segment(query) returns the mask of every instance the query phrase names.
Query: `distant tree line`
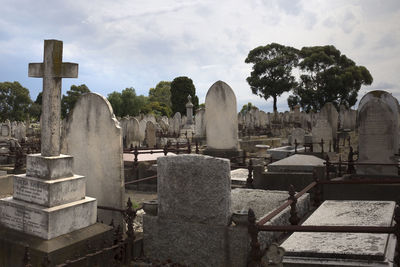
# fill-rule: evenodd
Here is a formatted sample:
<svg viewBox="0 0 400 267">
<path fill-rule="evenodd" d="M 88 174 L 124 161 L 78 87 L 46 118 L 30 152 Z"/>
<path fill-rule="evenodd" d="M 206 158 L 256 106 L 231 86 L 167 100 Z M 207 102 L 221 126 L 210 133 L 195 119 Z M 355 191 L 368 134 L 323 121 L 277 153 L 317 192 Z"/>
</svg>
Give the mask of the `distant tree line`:
<svg viewBox="0 0 400 267">
<path fill-rule="evenodd" d="M 341 105 L 348 107 L 354 106 L 357 101 L 358 92 L 362 85 L 372 85 L 373 79 L 367 68 L 363 66 L 357 66 L 354 61 L 348 58 L 332 45 L 321 46 L 305 47 L 299 50 L 295 48 L 275 43 L 272 43 L 265 46 L 260 46 L 250 51 L 244 62 L 253 64 L 251 73 L 247 80 L 253 93 L 267 100 L 270 96 L 273 100 L 273 110 L 277 112 L 277 99 L 282 93 L 291 91 L 292 95 L 287 100 L 289 107 L 292 107 L 298 104 L 307 112 L 312 111 L 319 111 L 325 103 L 332 102 L 337 108 Z M 293 73 L 296 69 L 299 74 L 297 78 Z"/>
<path fill-rule="evenodd" d="M 111 93 L 107 97 L 111 105 L 116 116 L 123 117 L 128 115 L 133 116 L 139 115 L 140 113 L 167 116 L 171 116 L 178 111 L 185 116 L 186 112 L 185 106 L 188 100 L 188 95 L 191 95 L 195 110 L 198 106 L 198 97 L 196 96 L 195 87 L 192 80 L 187 77 L 177 77 L 172 82 L 166 81 L 160 81 L 154 88 L 150 88 L 148 96 L 138 95 L 133 87 L 127 88 L 119 92 L 115 91 Z M 32 101 L 28 89 L 24 87 L 18 82 L 0 82 L 0 121 L 4 121 L 8 119 L 11 121 L 40 120 L 42 100 L 42 92 L 39 93 L 35 101 Z M 72 85 L 65 95 L 62 96 L 61 103 L 61 112 L 62 118 L 66 118 L 73 109 L 80 96 L 91 91 L 85 84 L 80 85 Z"/>
</svg>

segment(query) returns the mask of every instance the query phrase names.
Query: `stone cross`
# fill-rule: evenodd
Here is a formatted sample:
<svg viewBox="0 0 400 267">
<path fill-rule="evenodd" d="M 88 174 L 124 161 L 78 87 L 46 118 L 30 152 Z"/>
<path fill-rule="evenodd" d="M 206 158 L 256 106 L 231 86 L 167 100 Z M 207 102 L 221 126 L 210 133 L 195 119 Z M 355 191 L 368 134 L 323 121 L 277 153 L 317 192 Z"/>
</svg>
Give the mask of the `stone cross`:
<svg viewBox="0 0 400 267">
<path fill-rule="evenodd" d="M 63 45 L 62 41 L 54 40 L 44 40 L 44 58 L 43 63 L 29 63 L 28 77 L 43 78 L 42 112 L 41 123 L 41 155 L 47 157 L 60 155 L 60 128 L 61 106 L 61 78 L 78 78 L 78 64 L 74 63 L 62 63 L 62 53 Z"/>
</svg>

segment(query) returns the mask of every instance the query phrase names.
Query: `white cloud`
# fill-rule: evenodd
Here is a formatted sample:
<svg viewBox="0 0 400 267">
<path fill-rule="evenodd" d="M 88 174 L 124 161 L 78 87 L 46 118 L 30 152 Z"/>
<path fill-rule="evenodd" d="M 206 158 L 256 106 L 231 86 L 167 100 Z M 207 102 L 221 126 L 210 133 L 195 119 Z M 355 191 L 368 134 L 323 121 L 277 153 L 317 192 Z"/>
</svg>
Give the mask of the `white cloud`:
<svg viewBox="0 0 400 267">
<path fill-rule="evenodd" d="M 70 79 L 63 81 L 64 93 L 71 84 L 85 83 L 91 89 L 105 95 L 115 90 L 121 90 L 127 87 L 134 87 L 139 94 L 145 94 L 161 80 L 171 80 L 178 76 L 187 76 L 193 79 L 201 102 L 210 86 L 219 79 L 227 82 L 235 91 L 239 108 L 249 101 L 267 111 L 272 111 L 272 99 L 266 101 L 252 94 L 246 80 L 252 67 L 243 62 L 249 51 L 257 46 L 275 42 L 300 48 L 304 46 L 333 44 L 343 53 L 360 65 L 365 65 L 371 72 L 374 78 L 374 84 L 392 84 L 391 92 L 396 91 L 400 82 L 400 76 L 396 73 L 400 68 L 398 57 L 400 53 L 398 17 L 400 17 L 400 3 L 396 0 L 382 2 L 370 0 L 306 1 L 279 0 L 269 1 L 256 0 L 246 1 L 234 0 L 230 1 L 170 0 L 147 1 L 143 0 L 90 1 L 0 0 L 3 10 L 0 22 L 0 82 L 12 79 L 23 81 L 34 97 L 39 91 L 38 80 L 27 78 L 26 68 L 29 62 L 38 62 L 42 60 L 43 38 L 54 38 L 64 40 L 64 60 L 80 63 L 80 75 L 78 80 Z M 17 72 L 7 66 L 16 62 L 26 62 L 25 67 Z M 278 109 L 287 109 L 286 93 L 278 101 Z"/>
</svg>

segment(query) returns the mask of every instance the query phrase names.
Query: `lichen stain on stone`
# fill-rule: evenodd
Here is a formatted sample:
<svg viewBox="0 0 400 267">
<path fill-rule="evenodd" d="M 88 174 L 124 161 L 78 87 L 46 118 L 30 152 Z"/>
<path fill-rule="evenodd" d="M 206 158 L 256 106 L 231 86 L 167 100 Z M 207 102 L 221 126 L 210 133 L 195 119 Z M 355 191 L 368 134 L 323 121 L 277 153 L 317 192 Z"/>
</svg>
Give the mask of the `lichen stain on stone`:
<svg viewBox="0 0 400 267">
<path fill-rule="evenodd" d="M 63 48 L 61 40 L 54 43 L 54 44 L 52 56 L 53 64 L 53 73 L 55 77 L 59 77 L 61 76 L 62 64 L 62 54 Z"/>
<path fill-rule="evenodd" d="M 371 91 L 370 94 L 371 94 L 375 97 L 379 98 L 383 97 L 381 96 L 388 93 L 387 92 L 380 90 L 373 90 L 375 91 Z"/>
</svg>

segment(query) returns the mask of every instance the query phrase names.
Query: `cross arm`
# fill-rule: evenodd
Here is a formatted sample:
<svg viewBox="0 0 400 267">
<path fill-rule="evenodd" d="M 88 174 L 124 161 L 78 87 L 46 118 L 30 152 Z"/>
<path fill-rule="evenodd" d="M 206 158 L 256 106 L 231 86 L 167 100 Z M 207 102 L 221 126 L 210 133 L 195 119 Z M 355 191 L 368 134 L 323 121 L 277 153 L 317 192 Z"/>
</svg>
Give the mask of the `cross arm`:
<svg viewBox="0 0 400 267">
<path fill-rule="evenodd" d="M 59 78 L 77 78 L 78 76 L 78 64 L 65 62 L 66 63 L 62 63 L 61 68 L 61 73 L 59 74 L 56 73 L 50 74 L 50 77 Z M 29 63 L 28 76 L 31 77 L 42 78 L 45 76 L 44 73 L 44 64 L 42 63 Z"/>
</svg>

